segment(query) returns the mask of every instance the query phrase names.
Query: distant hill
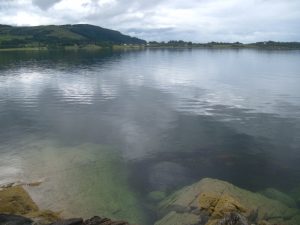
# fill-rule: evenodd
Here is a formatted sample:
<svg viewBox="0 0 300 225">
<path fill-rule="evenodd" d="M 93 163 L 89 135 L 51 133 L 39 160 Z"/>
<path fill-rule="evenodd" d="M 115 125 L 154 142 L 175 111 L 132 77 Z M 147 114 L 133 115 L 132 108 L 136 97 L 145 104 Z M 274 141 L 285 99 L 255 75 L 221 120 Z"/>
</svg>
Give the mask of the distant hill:
<svg viewBox="0 0 300 225">
<path fill-rule="evenodd" d="M 92 25 L 86 24 L 77 24 L 75 25 L 62 25 L 56 26 L 56 25 L 24 27 L 18 27 L 6 25 L 0 25 L 0 48 L 9 48 L 32 47 L 66 46 L 77 45 L 83 45 L 94 44 L 103 46 L 107 46 L 117 44 L 146 44 L 146 41 L 120 33 L 119 31 L 112 30 Z"/>
</svg>

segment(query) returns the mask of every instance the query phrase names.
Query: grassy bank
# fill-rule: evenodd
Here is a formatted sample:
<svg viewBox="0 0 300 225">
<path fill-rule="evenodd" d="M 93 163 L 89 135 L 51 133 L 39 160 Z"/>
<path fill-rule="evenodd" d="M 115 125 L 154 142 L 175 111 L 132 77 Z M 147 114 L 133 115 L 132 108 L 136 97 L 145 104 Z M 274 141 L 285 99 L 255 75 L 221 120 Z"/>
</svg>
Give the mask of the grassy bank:
<svg viewBox="0 0 300 225">
<path fill-rule="evenodd" d="M 77 45 L 71 46 L 66 46 L 54 48 L 42 47 L 31 47 L 11 48 L 0 48 L 0 52 L 8 52 L 17 51 L 51 51 L 56 50 L 75 51 L 81 51 L 79 50 L 88 51 L 96 51 L 111 50 L 115 51 L 132 50 L 138 50 L 143 49 L 146 47 L 142 45 L 120 45 L 104 46 L 94 45 L 90 44 L 92 45 L 78 46 Z"/>
<path fill-rule="evenodd" d="M 44 51 L 49 49 L 46 47 L 23 47 L 21 48 L 6 48 L 0 49 L 0 52 L 15 51 Z"/>
</svg>

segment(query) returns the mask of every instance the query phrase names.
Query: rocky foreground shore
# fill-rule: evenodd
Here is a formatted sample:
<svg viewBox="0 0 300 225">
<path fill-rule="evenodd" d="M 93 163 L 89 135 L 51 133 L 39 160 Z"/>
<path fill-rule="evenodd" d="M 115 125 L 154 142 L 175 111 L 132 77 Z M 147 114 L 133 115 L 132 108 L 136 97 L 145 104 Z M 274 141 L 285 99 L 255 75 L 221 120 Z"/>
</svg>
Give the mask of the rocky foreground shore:
<svg viewBox="0 0 300 225">
<path fill-rule="evenodd" d="M 122 221 L 113 221 L 107 218 L 103 218 L 96 216 L 89 219 L 85 220 L 81 218 L 64 219 L 60 219 L 54 222 L 49 224 L 50 225 L 130 225 L 126 222 Z M 0 214 L 0 224 L 7 225 L 37 225 L 42 223 L 40 222 L 36 222 L 33 220 L 29 218 L 21 216 L 15 215 L 4 214 Z"/>
<path fill-rule="evenodd" d="M 12 183 L 7 185 L 3 185 L 0 189 L 0 225 L 130 225 L 124 221 L 114 221 L 110 219 L 103 217 L 96 216 L 86 220 L 79 218 L 65 219 L 61 218 L 59 214 L 49 210 L 40 210 L 28 194 L 23 187 L 23 185 L 27 185 L 29 184 L 16 183 Z M 36 185 L 32 183 L 28 185 Z"/>
<path fill-rule="evenodd" d="M 295 200 L 287 195 L 274 189 L 267 189 L 259 193 L 254 193 L 237 187 L 227 182 L 215 179 L 206 178 L 192 185 L 187 186 L 167 197 L 163 199 L 159 202 L 159 212 L 161 219 L 154 224 L 157 225 L 300 225 L 300 211 Z M 65 219 L 61 218 L 59 214 L 48 210 L 40 210 L 30 197 L 23 187 L 24 184 L 11 184 L 0 187 L 0 225 L 102 225 L 130 225 L 124 221 L 114 221 L 110 219 L 97 216 L 84 220 L 81 218 Z"/>
</svg>

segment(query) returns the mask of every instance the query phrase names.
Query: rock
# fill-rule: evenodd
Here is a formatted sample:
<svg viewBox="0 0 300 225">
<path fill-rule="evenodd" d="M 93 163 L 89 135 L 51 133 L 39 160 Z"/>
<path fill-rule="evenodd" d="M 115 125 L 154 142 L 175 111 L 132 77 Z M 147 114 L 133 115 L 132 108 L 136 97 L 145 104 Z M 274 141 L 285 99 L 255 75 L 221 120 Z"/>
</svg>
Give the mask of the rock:
<svg viewBox="0 0 300 225">
<path fill-rule="evenodd" d="M 277 200 L 283 203 L 289 207 L 294 208 L 298 207 L 297 206 L 297 204 L 295 200 L 286 194 L 279 191 L 273 188 L 268 188 L 261 192 L 260 193 L 267 197 L 271 199 Z"/>
<path fill-rule="evenodd" d="M 84 225 L 130 225 L 126 222 L 122 221 L 113 221 L 107 218 L 102 218 L 98 216 L 95 216 L 91 218 L 85 221 L 84 220 Z"/>
<path fill-rule="evenodd" d="M 5 188 L 9 188 L 15 186 L 16 186 L 16 182 L 8 182 L 10 183 L 1 184 L 0 187 L 1 189 Z"/>
<path fill-rule="evenodd" d="M 1 213 L 14 214 L 24 215 L 33 211 L 38 211 L 38 207 L 37 206 L 32 200 L 26 191 L 20 186 L 10 186 L 7 188 L 5 188 L 0 191 L 0 211 Z"/>
<path fill-rule="evenodd" d="M 161 211 L 165 211 L 167 219 L 163 217 L 161 221 L 173 221 L 171 217 L 173 214 L 174 218 L 179 213 L 185 213 L 185 218 L 195 218 L 196 208 L 206 212 L 209 214 L 209 220 L 206 224 L 215 224 L 231 213 L 236 213 L 248 219 L 252 224 L 264 220 L 272 224 L 278 224 L 293 225 L 300 224 L 300 219 L 296 216 L 300 214 L 299 209 L 289 207 L 285 204 L 277 200 L 271 199 L 258 193 L 254 193 L 237 187 L 227 182 L 215 179 L 205 178 L 195 184 L 185 187 L 171 195 L 164 200 L 160 204 Z M 163 225 L 173 225 L 170 223 L 166 223 Z M 170 215 L 168 212 L 175 211 Z"/>
<path fill-rule="evenodd" d="M 35 181 L 31 182 L 27 182 L 19 181 L 12 182 L 1 184 L 0 185 L 0 189 L 9 188 L 17 186 L 29 186 L 33 187 L 38 186 L 44 182 L 44 179 L 42 179 Z"/>
<path fill-rule="evenodd" d="M 102 218 L 98 216 L 95 216 L 85 221 L 85 225 L 96 225 L 101 224 L 101 223 L 103 219 Z"/>
<path fill-rule="evenodd" d="M 230 213 L 225 216 L 225 217 L 218 221 L 216 225 L 248 225 L 248 222 L 246 218 L 240 214 L 236 213 Z"/>
<path fill-rule="evenodd" d="M 0 214 L 0 225 L 32 225 L 33 221 L 32 220 L 22 216 L 14 215 L 4 214 Z"/>
<path fill-rule="evenodd" d="M 0 191 L 0 213 L 15 215 L 20 215 L 25 217 L 30 218 L 36 222 L 38 222 L 41 224 L 48 224 L 55 221 L 59 219 L 58 214 L 48 210 L 44 211 L 39 209 L 25 190 L 22 186 L 9 185 L 7 188 L 3 188 Z"/>
<path fill-rule="evenodd" d="M 106 218 L 102 218 L 98 216 L 95 216 L 91 218 L 84 221 L 83 220 L 82 218 L 77 218 L 61 220 L 55 222 L 48 225 L 129 225 L 127 222 L 123 221 L 113 221 L 110 219 Z"/>
<path fill-rule="evenodd" d="M 0 190 L 0 225 L 40 225 L 130 225 L 124 221 L 113 221 L 107 218 L 103 218 L 96 216 L 89 219 L 85 221 L 81 218 L 61 219 L 58 214 L 53 212 L 49 210 L 40 210 L 22 186 L 24 184 L 15 186 L 15 182 L 4 186 Z M 25 184 L 28 185 L 33 185 L 31 186 L 39 185 L 39 181 L 35 183 Z"/>
<path fill-rule="evenodd" d="M 30 186 L 31 187 L 35 187 L 40 185 L 45 181 L 43 180 L 39 180 L 37 181 L 26 183 L 22 183 L 22 185 Z"/>
<path fill-rule="evenodd" d="M 173 211 L 169 213 L 159 221 L 154 224 L 155 225 L 191 225 L 200 224 L 201 218 L 197 215 L 186 213 L 178 213 Z"/>
<path fill-rule="evenodd" d="M 298 215 L 297 215 L 294 217 L 289 221 L 291 223 L 289 224 L 299 225 L 300 224 L 299 220 L 300 222 L 300 214 Z"/>
<path fill-rule="evenodd" d="M 113 221 L 110 219 L 106 218 L 102 218 L 98 216 L 95 216 L 91 218 L 84 221 L 82 218 L 61 219 L 49 224 L 48 222 L 47 225 L 129 225 L 127 222 L 123 221 Z M 22 216 L 15 215 L 1 214 L 0 215 L 0 225 L 42 225 L 46 223 L 41 223 Z"/>
<path fill-rule="evenodd" d="M 264 220 L 260 221 L 259 220 L 258 225 L 272 225 L 270 223 Z"/>
<path fill-rule="evenodd" d="M 50 224 L 48 225 L 83 225 L 83 219 L 81 218 L 74 218 L 70 219 L 60 220 Z"/>
<path fill-rule="evenodd" d="M 244 206 L 243 206 L 236 200 L 230 196 L 226 194 L 225 195 L 213 193 L 201 193 L 199 197 L 199 205 L 200 209 L 203 209 L 207 211 L 211 214 L 211 218 L 214 219 L 222 218 L 229 213 L 236 212 L 241 213 L 246 212 L 246 210 Z"/>
</svg>

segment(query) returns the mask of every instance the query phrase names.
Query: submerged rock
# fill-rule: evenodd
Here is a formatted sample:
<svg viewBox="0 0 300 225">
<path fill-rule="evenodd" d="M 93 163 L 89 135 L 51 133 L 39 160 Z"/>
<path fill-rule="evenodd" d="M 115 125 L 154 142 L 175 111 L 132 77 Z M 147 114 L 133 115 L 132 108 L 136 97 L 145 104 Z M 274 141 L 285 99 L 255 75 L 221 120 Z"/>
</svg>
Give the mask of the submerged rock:
<svg viewBox="0 0 300 225">
<path fill-rule="evenodd" d="M 91 218 L 85 221 L 84 221 L 83 225 L 128 225 L 130 224 L 124 221 L 113 221 L 110 219 L 106 218 L 102 218 L 98 216 L 95 216 Z"/>
<path fill-rule="evenodd" d="M 295 200 L 286 194 L 281 192 L 276 189 L 272 188 L 268 188 L 261 192 L 259 192 L 269 198 L 277 200 L 283 203 L 292 208 L 296 208 L 297 206 L 297 204 Z"/>
<path fill-rule="evenodd" d="M 82 218 L 61 219 L 49 224 L 45 224 L 46 225 L 130 225 L 126 222 L 122 221 L 114 221 L 107 218 L 102 218 L 98 216 L 96 216 L 91 218 L 84 221 Z M 0 225 L 40 225 L 44 224 L 39 222 L 33 221 L 33 220 L 23 216 L 6 214 L 0 214 Z"/>
<path fill-rule="evenodd" d="M 70 219 L 60 220 L 50 224 L 51 225 L 83 225 L 83 219 L 81 218 L 74 218 Z"/>
<path fill-rule="evenodd" d="M 173 211 L 169 213 L 159 221 L 154 224 L 157 225 L 172 225 L 194 225 L 199 224 L 199 222 L 201 219 L 202 218 L 197 215 L 196 215 L 188 213 L 180 213 Z"/>
<path fill-rule="evenodd" d="M 33 224 L 33 220 L 30 219 L 22 216 L 14 215 L 4 214 L 0 214 L 0 225 L 31 225 Z"/>
<path fill-rule="evenodd" d="M 237 187 L 227 182 L 215 179 L 205 178 L 195 184 L 185 187 L 168 197 L 160 203 L 160 207 L 167 215 L 154 225 L 159 225 L 164 223 L 164 225 L 174 225 L 167 221 L 175 221 L 179 214 L 185 216 L 181 218 L 180 225 L 192 225 L 188 220 L 194 219 L 198 216 L 198 224 L 215 225 L 220 224 L 243 224 L 247 221 L 251 224 L 257 224 L 263 221 L 273 224 L 295 225 L 300 224 L 300 211 L 296 208 L 291 208 L 283 202 L 269 198 L 261 194 L 251 192 Z M 203 215 L 208 215 L 208 219 L 203 219 Z"/>
</svg>

